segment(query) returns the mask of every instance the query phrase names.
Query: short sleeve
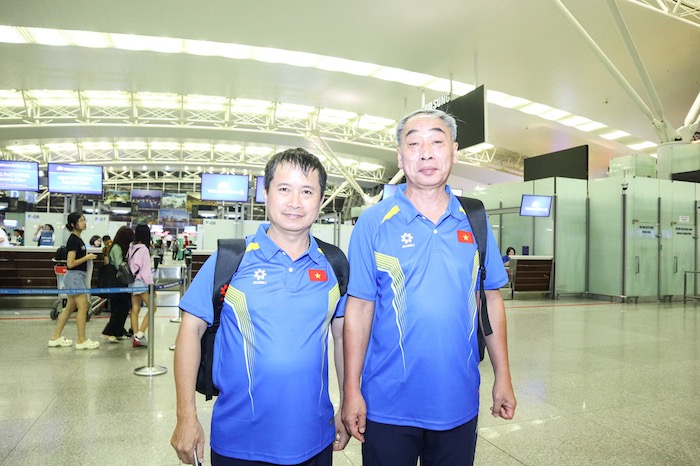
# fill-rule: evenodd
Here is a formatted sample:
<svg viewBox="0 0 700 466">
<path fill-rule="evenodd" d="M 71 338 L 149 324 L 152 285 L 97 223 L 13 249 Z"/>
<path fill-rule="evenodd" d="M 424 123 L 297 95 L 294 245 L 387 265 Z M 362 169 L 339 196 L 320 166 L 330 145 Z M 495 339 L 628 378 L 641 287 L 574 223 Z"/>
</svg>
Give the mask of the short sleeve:
<svg viewBox="0 0 700 466">
<path fill-rule="evenodd" d="M 372 219 L 363 213 L 358 220 L 353 230 L 350 241 L 348 253 L 350 266 L 350 276 L 348 288 L 348 294 L 355 297 L 369 301 L 374 301 L 377 295 L 376 266 L 373 241 L 375 227 L 373 227 Z"/>
<path fill-rule="evenodd" d="M 487 229 L 488 235 L 485 267 L 486 265 L 486 278 L 484 284 L 484 288 L 488 290 L 498 289 L 505 285 L 508 281 L 508 277 L 505 268 L 503 260 L 499 250 L 490 224 L 487 219 Z M 479 283 L 477 283 L 477 290 L 479 287 Z"/>
<path fill-rule="evenodd" d="M 216 250 L 205 262 L 199 270 L 183 296 L 180 300 L 179 306 L 183 311 L 200 318 L 211 325 L 213 321 L 213 305 L 212 301 L 216 260 L 217 254 Z"/>
</svg>

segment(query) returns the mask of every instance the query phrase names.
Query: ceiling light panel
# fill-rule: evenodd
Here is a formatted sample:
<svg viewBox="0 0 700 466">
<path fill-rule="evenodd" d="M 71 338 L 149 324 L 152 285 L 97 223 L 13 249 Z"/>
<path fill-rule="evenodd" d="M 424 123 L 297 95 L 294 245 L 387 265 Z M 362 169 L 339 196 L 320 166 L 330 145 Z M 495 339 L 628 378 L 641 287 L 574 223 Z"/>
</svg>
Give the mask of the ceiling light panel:
<svg viewBox="0 0 700 466">
<path fill-rule="evenodd" d="M 177 94 L 157 93 L 149 93 L 141 92 L 135 95 L 141 107 L 149 108 L 176 109 L 181 107 L 181 96 Z"/>
<path fill-rule="evenodd" d="M 385 118 L 366 115 L 362 115 L 358 122 L 358 128 L 370 130 L 375 131 L 381 130 L 396 123 L 395 120 Z"/>
<path fill-rule="evenodd" d="M 97 107 L 111 107 L 120 108 L 131 107 L 131 93 L 120 91 L 82 91 L 81 94 L 86 101 L 92 106 Z"/>
<path fill-rule="evenodd" d="M 318 121 L 322 123 L 337 124 L 346 124 L 351 120 L 357 117 L 357 113 L 339 110 L 329 109 L 321 109 L 319 112 Z"/>
<path fill-rule="evenodd" d="M 269 112 L 272 106 L 272 102 L 268 101 L 247 99 L 234 99 L 231 104 L 231 112 L 234 113 L 260 114 L 264 114 Z"/>
<path fill-rule="evenodd" d="M 92 48 L 106 48 L 111 45 L 108 41 L 108 35 L 103 33 L 90 31 L 76 31 L 74 30 L 70 31 L 66 30 L 62 31 L 67 37 L 70 44 L 76 46 Z"/>
<path fill-rule="evenodd" d="M 7 146 L 5 149 L 19 155 L 24 155 L 41 154 L 42 152 L 40 145 L 14 145 L 12 146 Z"/>
<path fill-rule="evenodd" d="M 315 109 L 315 107 L 304 105 L 288 104 L 284 103 L 280 103 L 276 105 L 275 115 L 277 118 L 300 119 L 307 119 L 310 115 Z"/>
<path fill-rule="evenodd" d="M 48 107 L 79 107 L 80 105 L 77 91 L 47 90 L 33 90 L 27 92 L 28 97 L 35 101 L 40 105 Z"/>
<path fill-rule="evenodd" d="M 250 57 L 253 47 L 239 44 L 230 44 L 226 43 L 185 39 L 183 42 L 183 52 L 203 56 L 217 56 L 234 59 L 246 59 Z"/>
<path fill-rule="evenodd" d="M 184 108 L 188 110 L 221 112 L 225 110 L 227 104 L 229 99 L 224 97 L 216 96 L 187 95 L 183 97 L 183 102 Z"/>
<path fill-rule="evenodd" d="M 0 26 L 0 42 L 9 43 L 27 43 L 27 39 L 20 33 L 19 29 L 11 26 Z"/>
<path fill-rule="evenodd" d="M 24 107 L 24 99 L 22 93 L 18 91 L 10 90 L 0 90 L 0 107 Z"/>
<path fill-rule="evenodd" d="M 66 46 L 71 45 L 69 37 L 60 30 L 40 28 L 25 28 L 33 38 L 35 43 L 43 45 L 56 46 Z"/>
<path fill-rule="evenodd" d="M 626 132 L 620 130 L 616 130 L 609 133 L 603 134 L 601 134 L 601 137 L 605 139 L 612 140 L 616 140 L 625 137 L 630 136 L 630 134 Z"/>
<path fill-rule="evenodd" d="M 435 79 L 432 76 L 401 69 L 389 67 L 381 67 L 372 74 L 373 77 L 387 81 L 403 83 L 407 85 L 419 87 Z"/>
</svg>

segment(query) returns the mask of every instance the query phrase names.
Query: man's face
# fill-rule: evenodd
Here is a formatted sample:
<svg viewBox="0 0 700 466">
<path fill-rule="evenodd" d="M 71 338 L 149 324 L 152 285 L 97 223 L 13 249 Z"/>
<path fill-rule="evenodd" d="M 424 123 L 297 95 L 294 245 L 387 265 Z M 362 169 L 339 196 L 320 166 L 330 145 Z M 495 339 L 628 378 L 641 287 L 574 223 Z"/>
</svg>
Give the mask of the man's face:
<svg viewBox="0 0 700 466">
<path fill-rule="evenodd" d="M 272 228 L 289 233 L 308 232 L 319 213 L 322 196 L 318 171 L 312 169 L 306 176 L 299 167 L 286 163 L 282 163 L 276 168 L 268 190 L 265 191 L 267 211 Z"/>
<path fill-rule="evenodd" d="M 452 136 L 449 128 L 440 118 L 417 115 L 406 122 L 401 137 L 401 143 L 398 148 L 398 167 L 404 170 L 408 186 L 419 189 L 436 188 L 446 184 L 452 168 L 457 159 L 457 143 L 452 141 Z"/>
</svg>

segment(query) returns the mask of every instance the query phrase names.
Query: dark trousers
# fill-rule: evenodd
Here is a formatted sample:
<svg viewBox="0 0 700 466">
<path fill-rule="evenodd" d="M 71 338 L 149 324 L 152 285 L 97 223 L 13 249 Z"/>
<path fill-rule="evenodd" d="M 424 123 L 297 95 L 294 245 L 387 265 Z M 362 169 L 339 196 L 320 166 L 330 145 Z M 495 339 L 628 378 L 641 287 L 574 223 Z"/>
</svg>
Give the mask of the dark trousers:
<svg viewBox="0 0 700 466">
<path fill-rule="evenodd" d="M 212 460 L 212 466 L 273 466 L 274 463 L 241 460 L 222 456 L 211 450 Z M 320 453 L 308 460 L 295 466 L 332 466 L 332 460 L 333 450 L 331 444 Z"/>
<path fill-rule="evenodd" d="M 477 416 L 470 421 L 451 430 L 439 431 L 413 427 L 391 425 L 378 423 L 367 420 L 365 436 L 365 442 L 362 446 L 363 466 L 416 466 L 419 457 L 421 466 L 464 466 L 473 465 L 477 434 Z"/>
<path fill-rule="evenodd" d="M 131 295 L 126 293 L 109 294 L 110 307 L 111 311 L 110 318 L 102 333 L 105 335 L 109 335 L 117 337 L 127 334 L 124 327 L 127 317 L 131 307 Z"/>
</svg>

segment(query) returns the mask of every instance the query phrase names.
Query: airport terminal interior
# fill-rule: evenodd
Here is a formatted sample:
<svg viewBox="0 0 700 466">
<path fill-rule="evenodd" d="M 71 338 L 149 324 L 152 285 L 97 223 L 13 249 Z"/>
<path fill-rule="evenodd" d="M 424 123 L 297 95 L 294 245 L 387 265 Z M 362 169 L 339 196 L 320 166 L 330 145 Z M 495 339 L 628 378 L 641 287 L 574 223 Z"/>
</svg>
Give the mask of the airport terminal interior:
<svg viewBox="0 0 700 466">
<path fill-rule="evenodd" d="M 512 247 L 508 283 L 501 291 L 506 307 L 511 370 L 518 405 L 514 420 L 494 419 L 489 411 L 493 373 L 488 357 L 483 362 L 476 465 L 700 465 L 700 69 L 700 0 L 490 0 L 435 0 L 250 2 L 166 0 L 74 0 L 67 2 L 0 2 L 0 221 L 9 238 L 0 244 L 0 465 L 178 465 L 170 439 L 176 421 L 172 347 L 179 327 L 179 300 L 190 278 L 222 238 L 243 238 L 267 220 L 262 174 L 271 155 L 298 146 L 318 156 L 329 175 L 314 235 L 347 251 L 355 222 L 366 209 L 392 195 L 405 178 L 397 163 L 396 123 L 418 108 L 438 108 L 456 116 L 458 149 L 448 185 L 452 193 L 482 200 L 500 253 Z M 100 334 L 109 317 L 109 302 L 94 298 L 86 335 L 102 345 L 92 352 L 46 345 L 62 303 L 62 265 L 52 262 L 55 250 L 67 241 L 66 216 L 75 210 L 85 214 L 88 227 L 81 238 L 113 236 L 122 225 L 149 224 L 158 297 L 153 336 L 148 347 L 133 347 L 131 340 L 107 342 Z M 334 453 L 334 465 L 361 465 L 361 445 L 353 439 L 344 451 Z M 213 403 L 197 395 L 198 414 L 208 438 Z M 331 398 L 337 408 L 340 390 L 331 373 Z M 76 339 L 76 322 L 71 318 L 63 335 Z"/>
</svg>

